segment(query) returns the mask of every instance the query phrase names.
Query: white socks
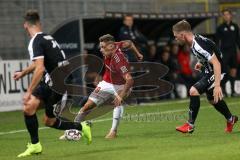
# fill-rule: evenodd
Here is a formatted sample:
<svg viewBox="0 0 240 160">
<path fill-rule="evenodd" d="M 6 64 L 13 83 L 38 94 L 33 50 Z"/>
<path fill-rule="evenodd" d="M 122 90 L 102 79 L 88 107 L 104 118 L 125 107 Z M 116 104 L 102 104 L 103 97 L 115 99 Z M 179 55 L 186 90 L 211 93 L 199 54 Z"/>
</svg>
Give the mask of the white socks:
<svg viewBox="0 0 240 160">
<path fill-rule="evenodd" d="M 231 118 L 226 121 L 231 122 L 233 121 L 233 116 L 231 116 Z"/>
<path fill-rule="evenodd" d="M 118 106 L 114 108 L 113 113 L 113 118 L 111 131 L 117 131 L 118 126 L 120 122 L 120 118 L 121 119 L 123 115 L 124 107 L 122 106 Z"/>
</svg>

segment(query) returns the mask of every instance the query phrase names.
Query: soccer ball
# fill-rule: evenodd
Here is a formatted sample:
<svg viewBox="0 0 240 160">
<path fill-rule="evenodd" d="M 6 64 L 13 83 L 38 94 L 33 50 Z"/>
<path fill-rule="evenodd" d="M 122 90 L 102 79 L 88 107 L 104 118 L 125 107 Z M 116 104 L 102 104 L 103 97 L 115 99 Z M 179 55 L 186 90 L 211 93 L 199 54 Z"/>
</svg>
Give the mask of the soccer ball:
<svg viewBox="0 0 240 160">
<path fill-rule="evenodd" d="M 71 130 L 66 130 L 64 134 L 66 140 L 72 141 L 76 141 L 80 140 L 80 139 L 82 136 L 81 132 L 79 130 L 73 129 L 69 129 Z"/>
</svg>

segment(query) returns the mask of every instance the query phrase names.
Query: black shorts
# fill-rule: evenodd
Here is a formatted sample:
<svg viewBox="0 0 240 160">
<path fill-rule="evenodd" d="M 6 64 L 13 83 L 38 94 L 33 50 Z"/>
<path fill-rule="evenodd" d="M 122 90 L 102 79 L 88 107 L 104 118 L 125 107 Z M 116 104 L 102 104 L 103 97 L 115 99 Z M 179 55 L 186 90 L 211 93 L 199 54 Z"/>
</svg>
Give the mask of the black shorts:
<svg viewBox="0 0 240 160">
<path fill-rule="evenodd" d="M 206 93 L 207 95 L 208 100 L 213 100 L 213 96 L 214 82 L 215 81 L 214 77 L 214 73 L 213 72 L 211 73 L 207 73 L 209 74 L 204 73 L 201 79 L 193 85 L 198 91 L 200 95 L 201 94 Z M 222 73 L 221 78 L 221 83 L 224 83 L 225 82 L 226 74 L 224 73 Z"/>
<path fill-rule="evenodd" d="M 223 60 L 222 58 L 224 65 L 225 66 L 229 69 L 236 68 L 238 67 L 237 56 L 237 51 L 233 51 L 227 50 L 229 51 L 223 51 L 224 55 L 223 53 Z"/>
<path fill-rule="evenodd" d="M 44 82 L 40 82 L 40 83 L 33 92 L 32 95 L 33 95 L 38 98 L 44 103 L 45 111 L 46 115 L 50 118 L 54 118 L 56 116 L 53 113 L 53 105 L 57 103 L 62 100 L 62 95 L 55 92 L 46 84 Z"/>
</svg>

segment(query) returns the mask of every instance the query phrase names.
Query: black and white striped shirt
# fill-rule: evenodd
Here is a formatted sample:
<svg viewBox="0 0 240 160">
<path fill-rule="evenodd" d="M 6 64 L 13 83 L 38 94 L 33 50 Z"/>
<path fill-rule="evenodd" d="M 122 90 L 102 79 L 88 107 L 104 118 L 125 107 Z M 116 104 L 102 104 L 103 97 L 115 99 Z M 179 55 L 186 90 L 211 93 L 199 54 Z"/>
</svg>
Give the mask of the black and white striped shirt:
<svg viewBox="0 0 240 160">
<path fill-rule="evenodd" d="M 223 57 L 221 52 L 214 42 L 211 40 L 207 38 L 197 34 L 195 34 L 194 37 L 193 42 L 191 47 L 191 51 L 198 60 L 203 66 L 204 70 L 205 73 L 209 73 L 213 72 L 213 65 L 209 62 L 213 56 L 215 54 L 217 58 L 221 65 L 221 72 L 224 73 L 225 73 L 225 68 L 223 65 L 222 59 Z"/>
<path fill-rule="evenodd" d="M 32 37 L 29 43 L 28 49 L 30 57 L 31 60 L 33 61 L 40 58 L 44 58 L 44 65 L 47 73 L 51 73 L 58 65 L 60 62 L 64 61 L 65 57 L 65 55 L 64 51 L 60 49 L 59 45 L 52 36 L 45 34 L 41 32 L 38 32 Z"/>
</svg>

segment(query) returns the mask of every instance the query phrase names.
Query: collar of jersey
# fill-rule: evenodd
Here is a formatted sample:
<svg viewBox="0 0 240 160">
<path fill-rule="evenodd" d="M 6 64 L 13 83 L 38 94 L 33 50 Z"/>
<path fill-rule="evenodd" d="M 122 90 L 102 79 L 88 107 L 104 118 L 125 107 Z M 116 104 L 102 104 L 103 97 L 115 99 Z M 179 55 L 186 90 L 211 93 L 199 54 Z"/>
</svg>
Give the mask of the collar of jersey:
<svg viewBox="0 0 240 160">
<path fill-rule="evenodd" d="M 193 36 L 193 40 L 192 43 L 191 48 L 193 48 L 195 41 L 195 37 L 198 35 L 194 34 Z"/>
<path fill-rule="evenodd" d="M 42 34 L 44 32 L 39 32 L 35 33 L 36 34 L 32 37 L 36 37 L 38 34 Z"/>
</svg>

